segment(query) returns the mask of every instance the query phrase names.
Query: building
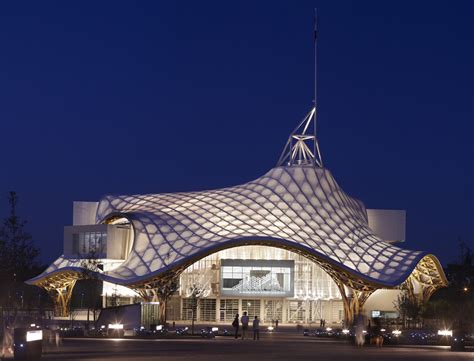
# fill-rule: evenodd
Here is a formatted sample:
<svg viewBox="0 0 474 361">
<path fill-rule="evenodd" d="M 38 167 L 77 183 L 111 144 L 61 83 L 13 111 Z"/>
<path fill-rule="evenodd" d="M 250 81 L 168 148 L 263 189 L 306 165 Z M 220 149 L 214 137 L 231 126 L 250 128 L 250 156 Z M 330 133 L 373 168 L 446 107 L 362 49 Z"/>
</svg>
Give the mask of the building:
<svg viewBox="0 0 474 361">
<path fill-rule="evenodd" d="M 189 320 L 193 317 L 194 301 L 198 304 L 196 312 L 197 321 L 229 323 L 235 314 L 247 311 L 251 316 L 258 315 L 264 323 L 278 320 L 282 323 L 302 322 L 309 323 L 325 319 L 327 324 L 349 323 L 362 310 L 373 315 L 393 315 L 393 303 L 401 289 L 425 302 L 435 290 L 446 285 L 446 279 L 437 257 L 425 252 L 408 250 L 398 245 L 405 240 L 405 211 L 366 209 L 362 202 L 349 196 L 341 189 L 328 169 L 323 166 L 315 133 L 310 131 L 316 113 L 314 107 L 291 135 L 277 165 L 259 178 L 241 185 L 215 190 L 184 193 L 106 196 L 98 202 L 74 202 L 73 226 L 64 227 L 64 253 L 41 274 L 28 282 L 53 292 L 57 315 L 66 315 L 73 285 L 86 271 L 104 281 L 104 305 L 112 294 L 124 305 L 140 298 L 147 301 L 163 301 L 162 290 L 179 281 L 179 291 L 166 301 L 168 320 Z"/>
</svg>

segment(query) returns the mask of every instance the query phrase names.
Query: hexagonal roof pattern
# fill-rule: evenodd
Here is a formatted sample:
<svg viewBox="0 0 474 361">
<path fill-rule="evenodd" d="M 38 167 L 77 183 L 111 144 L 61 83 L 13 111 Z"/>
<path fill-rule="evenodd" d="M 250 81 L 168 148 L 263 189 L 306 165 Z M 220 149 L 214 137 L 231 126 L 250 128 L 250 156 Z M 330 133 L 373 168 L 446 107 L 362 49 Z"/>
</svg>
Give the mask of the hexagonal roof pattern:
<svg viewBox="0 0 474 361">
<path fill-rule="evenodd" d="M 134 229 L 133 247 L 127 258 L 119 267 L 100 275 L 102 279 L 121 284 L 135 284 L 160 275 L 176 268 L 192 259 L 198 259 L 221 249 L 245 244 L 249 241 L 261 240 L 272 246 L 296 248 L 314 257 L 382 287 L 393 287 L 402 283 L 427 253 L 407 250 L 384 242 L 375 235 L 369 227 L 365 208 L 363 203 L 345 194 L 336 182 L 329 170 L 309 165 L 295 166 L 280 166 L 272 169 L 260 178 L 241 185 L 221 189 L 197 192 L 112 196 L 106 196 L 100 200 L 96 219 L 97 223 L 105 222 L 112 217 L 123 216 L 130 221 Z M 79 270 L 78 262 L 61 257 L 41 275 L 33 279 L 31 283 L 63 270 Z"/>
</svg>

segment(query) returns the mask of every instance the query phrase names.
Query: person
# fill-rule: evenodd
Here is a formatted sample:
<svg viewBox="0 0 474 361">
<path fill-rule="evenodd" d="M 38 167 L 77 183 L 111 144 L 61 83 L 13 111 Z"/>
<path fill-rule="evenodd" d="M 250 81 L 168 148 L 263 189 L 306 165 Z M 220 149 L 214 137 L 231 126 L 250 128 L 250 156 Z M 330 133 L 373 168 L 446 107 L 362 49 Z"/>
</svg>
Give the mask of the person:
<svg viewBox="0 0 474 361">
<path fill-rule="evenodd" d="M 275 323 L 275 328 L 279 328 L 278 327 L 279 320 L 277 319 Z"/>
<path fill-rule="evenodd" d="M 355 342 L 358 347 L 362 347 L 363 346 L 365 342 L 364 327 L 364 322 L 363 315 L 359 313 L 356 317 L 355 337 Z"/>
<path fill-rule="evenodd" d="M 235 339 L 239 338 L 238 337 L 239 323 L 239 314 L 236 314 L 233 323 L 232 321 L 232 325 L 235 331 Z"/>
<path fill-rule="evenodd" d="M 253 339 L 255 340 L 259 340 L 259 322 L 258 316 L 255 316 L 254 320 L 253 321 Z"/>
<path fill-rule="evenodd" d="M 243 312 L 243 316 L 241 317 L 242 331 L 242 340 L 246 338 L 245 337 L 247 334 L 249 319 L 248 315 L 247 317 L 247 312 Z"/>
</svg>

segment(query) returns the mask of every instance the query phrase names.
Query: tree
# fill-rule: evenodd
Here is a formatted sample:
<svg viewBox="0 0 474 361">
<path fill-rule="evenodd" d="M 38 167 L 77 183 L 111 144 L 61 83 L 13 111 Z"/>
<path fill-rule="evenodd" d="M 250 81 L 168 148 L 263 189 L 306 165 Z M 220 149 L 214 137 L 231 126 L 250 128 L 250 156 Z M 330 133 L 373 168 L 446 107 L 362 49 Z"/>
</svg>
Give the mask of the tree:
<svg viewBox="0 0 474 361">
<path fill-rule="evenodd" d="M 171 279 L 167 282 L 159 285 L 156 290 L 157 297 L 160 302 L 160 323 L 164 325 L 166 322 L 166 304 L 169 299 L 172 295 L 174 293 L 178 290 L 179 286 L 179 278 L 176 277 Z"/>
<path fill-rule="evenodd" d="M 397 301 L 395 301 L 395 307 L 399 313 L 402 319 L 403 325 L 410 327 L 412 319 L 416 323 L 421 315 L 422 309 L 422 305 L 420 301 L 409 296 L 407 292 L 404 291 L 398 295 Z"/>
<path fill-rule="evenodd" d="M 467 242 L 458 238 L 459 248 L 459 255 L 457 261 L 447 265 L 445 272 L 449 282 L 448 286 L 437 291 L 430 299 L 423 314 L 424 318 L 429 319 L 433 322 L 438 322 L 441 327 L 451 327 L 461 328 L 474 323 L 474 272 L 473 253 Z"/>
<path fill-rule="evenodd" d="M 206 287 L 199 283 L 193 283 L 189 289 L 188 292 L 189 298 L 191 299 L 192 307 L 192 335 L 194 335 L 194 324 L 196 317 L 197 310 L 199 302 L 200 299 L 205 296 Z"/>
<path fill-rule="evenodd" d="M 17 210 L 19 198 L 15 191 L 11 191 L 8 195 L 8 200 L 10 209 L 8 217 L 4 220 L 0 230 L 0 276 L 2 282 L 23 282 L 35 275 L 39 267 L 38 256 L 39 258 L 39 251 L 34 245 L 31 234 L 26 231 L 25 227 L 28 222 L 17 215 Z"/>
<path fill-rule="evenodd" d="M 100 306 L 97 301 L 96 292 L 100 288 L 101 282 L 98 275 L 101 271 L 102 263 L 100 258 L 103 252 L 104 247 L 101 242 L 99 246 L 94 245 L 90 247 L 89 252 L 85 259 L 81 253 L 76 256 L 81 259 L 80 265 L 82 269 L 79 282 L 87 285 L 81 293 L 81 302 L 85 291 L 86 294 L 87 318 L 86 328 L 89 328 L 90 310 L 92 309 L 94 324 L 96 320 L 96 311 Z M 83 301 L 82 303 L 81 307 L 83 307 Z"/>
</svg>

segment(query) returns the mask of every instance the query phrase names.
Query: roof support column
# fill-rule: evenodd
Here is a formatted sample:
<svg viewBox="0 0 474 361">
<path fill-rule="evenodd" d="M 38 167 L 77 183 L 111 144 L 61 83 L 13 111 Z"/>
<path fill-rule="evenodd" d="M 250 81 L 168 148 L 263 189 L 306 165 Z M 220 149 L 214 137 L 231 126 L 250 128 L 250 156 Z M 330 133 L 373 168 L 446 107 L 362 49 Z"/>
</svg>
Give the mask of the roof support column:
<svg viewBox="0 0 474 361">
<path fill-rule="evenodd" d="M 166 324 L 166 305 L 167 301 L 178 288 L 179 286 L 179 275 L 174 274 L 169 277 L 164 277 L 158 281 L 156 280 L 146 284 L 140 288 L 135 288 L 135 291 L 142 297 L 145 302 L 159 302 L 159 320 L 161 324 Z"/>
<path fill-rule="evenodd" d="M 363 307 L 368 297 L 375 291 L 371 290 L 363 291 L 356 290 L 344 285 L 340 280 L 335 279 L 335 282 L 339 289 L 343 301 L 344 311 L 344 326 L 349 327 L 353 325 L 355 316 L 362 312 Z"/>
<path fill-rule="evenodd" d="M 59 287 L 50 286 L 47 290 L 51 297 L 53 301 L 54 307 L 54 315 L 57 317 L 65 317 L 69 316 L 70 312 L 70 303 L 74 286 L 75 286 L 76 280 L 73 280 L 68 283 L 64 284 Z"/>
</svg>

